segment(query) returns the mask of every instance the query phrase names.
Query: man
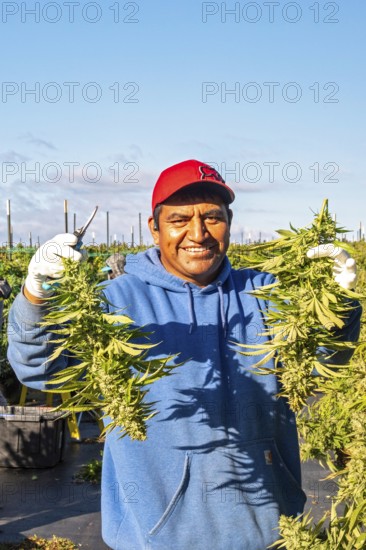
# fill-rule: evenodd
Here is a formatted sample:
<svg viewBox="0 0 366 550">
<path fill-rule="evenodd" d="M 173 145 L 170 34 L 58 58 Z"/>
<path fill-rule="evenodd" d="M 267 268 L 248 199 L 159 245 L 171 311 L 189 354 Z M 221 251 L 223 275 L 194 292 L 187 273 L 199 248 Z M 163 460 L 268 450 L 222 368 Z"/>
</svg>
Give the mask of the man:
<svg viewBox="0 0 366 550">
<path fill-rule="evenodd" d="M 172 375 L 156 382 L 150 388 L 149 401 L 156 401 L 159 414 L 148 423 L 148 440 L 141 442 L 119 437 L 116 430 L 107 435 L 103 459 L 102 498 L 103 538 L 113 550 L 263 550 L 278 538 L 279 514 L 296 515 L 303 511 L 305 496 L 301 488 L 299 454 L 295 419 L 285 399 L 277 397 L 279 385 L 275 375 L 258 377 L 252 370 L 255 359 L 238 354 L 236 343 L 258 343 L 264 330 L 263 304 L 248 293 L 256 288 L 273 282 L 273 276 L 251 270 L 237 271 L 232 269 L 226 254 L 228 248 L 232 213 L 229 207 L 235 195 L 215 170 L 201 162 L 192 160 L 180 163 L 163 171 L 154 187 L 149 225 L 156 247 L 126 258 L 126 274 L 111 281 L 104 291 L 113 309 L 123 309 L 137 324 L 152 332 L 151 341 L 157 345 L 149 350 L 149 358 L 180 353 L 175 361 L 184 363 Z M 81 260 L 81 254 L 74 249 L 76 239 L 71 235 L 59 235 L 44 245 L 31 262 L 23 294 L 17 297 L 10 316 L 12 331 L 8 357 L 22 382 L 35 387 L 42 387 L 52 373 L 65 367 L 68 359 L 61 357 L 51 363 L 44 363 L 51 352 L 50 335 L 35 326 L 47 309 L 42 282 L 47 277 L 58 277 L 62 268 L 58 256 L 51 252 L 52 245 L 59 255 Z M 337 261 L 337 277 L 344 285 L 351 286 L 355 278 L 354 260 L 342 256 Z M 352 310 L 344 334 L 345 339 L 357 339 L 359 327 L 359 310 Z"/>
</svg>

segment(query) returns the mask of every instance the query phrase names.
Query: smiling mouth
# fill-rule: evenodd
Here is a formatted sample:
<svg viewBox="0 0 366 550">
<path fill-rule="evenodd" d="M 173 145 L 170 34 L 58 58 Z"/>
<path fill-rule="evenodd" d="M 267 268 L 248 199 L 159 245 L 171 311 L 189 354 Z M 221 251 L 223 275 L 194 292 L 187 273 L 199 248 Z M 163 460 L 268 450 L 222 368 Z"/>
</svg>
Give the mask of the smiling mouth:
<svg viewBox="0 0 366 550">
<path fill-rule="evenodd" d="M 182 249 L 186 252 L 196 254 L 205 253 L 210 251 L 217 246 L 214 244 L 210 246 L 200 247 L 185 247 Z"/>
</svg>

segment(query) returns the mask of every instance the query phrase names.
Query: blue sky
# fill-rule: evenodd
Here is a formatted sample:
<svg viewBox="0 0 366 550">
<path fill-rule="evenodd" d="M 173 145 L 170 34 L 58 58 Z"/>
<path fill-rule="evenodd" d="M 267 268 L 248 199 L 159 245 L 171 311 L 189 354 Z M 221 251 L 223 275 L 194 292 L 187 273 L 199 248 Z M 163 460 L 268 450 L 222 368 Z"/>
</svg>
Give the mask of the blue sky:
<svg viewBox="0 0 366 550">
<path fill-rule="evenodd" d="M 139 211 L 142 216 L 144 242 L 150 242 L 146 221 L 150 213 L 150 195 L 155 180 L 165 167 L 191 157 L 214 164 L 236 192 L 232 241 L 274 237 L 277 228 L 306 225 L 326 197 L 340 224 L 355 232 L 366 222 L 366 194 L 363 169 L 365 154 L 365 80 L 364 69 L 366 3 L 362 2 L 200 2 L 196 0 L 177 2 L 145 0 L 133 2 L 2 2 L 0 38 L 1 43 L 0 160 L 1 170 L 0 239 L 6 242 L 6 200 L 10 198 L 15 241 L 43 240 L 63 230 L 63 200 L 68 199 L 71 229 L 74 211 L 79 227 L 95 205 L 100 207 L 86 240 L 106 241 L 106 214 L 109 210 L 111 238 L 130 240 L 131 225 L 137 237 Z"/>
</svg>

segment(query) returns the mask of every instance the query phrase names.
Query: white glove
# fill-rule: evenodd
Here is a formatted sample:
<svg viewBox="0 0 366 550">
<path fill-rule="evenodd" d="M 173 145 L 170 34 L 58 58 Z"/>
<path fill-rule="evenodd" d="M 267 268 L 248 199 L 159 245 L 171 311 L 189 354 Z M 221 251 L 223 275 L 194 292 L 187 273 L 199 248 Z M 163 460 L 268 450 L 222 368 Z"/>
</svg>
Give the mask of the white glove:
<svg viewBox="0 0 366 550">
<path fill-rule="evenodd" d="M 342 287 L 346 289 L 352 289 L 356 286 L 357 274 L 356 261 L 351 257 L 347 251 L 340 247 L 335 246 L 330 243 L 328 244 L 323 244 L 308 250 L 307 257 L 311 259 L 315 258 L 328 257 L 334 259 L 333 275 L 336 282 Z"/>
<path fill-rule="evenodd" d="M 86 251 L 78 251 L 73 247 L 77 244 L 78 238 L 73 234 L 65 233 L 57 235 L 43 244 L 36 252 L 31 259 L 28 269 L 28 274 L 25 281 L 25 286 L 27 290 L 31 295 L 40 299 L 44 299 L 50 296 L 53 292 L 52 288 L 47 290 L 41 286 L 48 281 L 46 279 L 56 279 L 62 276 L 63 267 L 62 258 L 69 258 L 75 261 L 80 261 L 86 258 Z"/>
</svg>

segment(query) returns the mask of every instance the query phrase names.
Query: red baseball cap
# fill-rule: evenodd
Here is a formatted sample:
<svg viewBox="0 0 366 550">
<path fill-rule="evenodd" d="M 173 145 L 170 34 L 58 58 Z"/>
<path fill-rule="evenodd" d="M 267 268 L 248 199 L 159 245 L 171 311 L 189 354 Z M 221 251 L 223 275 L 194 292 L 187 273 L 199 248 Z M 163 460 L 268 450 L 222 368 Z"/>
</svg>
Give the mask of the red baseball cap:
<svg viewBox="0 0 366 550">
<path fill-rule="evenodd" d="M 228 187 L 220 174 L 212 167 L 203 162 L 196 160 L 187 160 L 172 166 L 164 170 L 160 175 L 155 185 L 152 196 L 152 213 L 158 204 L 162 203 L 175 193 L 184 188 L 193 184 L 205 184 L 209 190 L 216 192 L 222 196 L 226 203 L 230 203 L 234 201 L 235 195 L 233 191 Z"/>
</svg>

